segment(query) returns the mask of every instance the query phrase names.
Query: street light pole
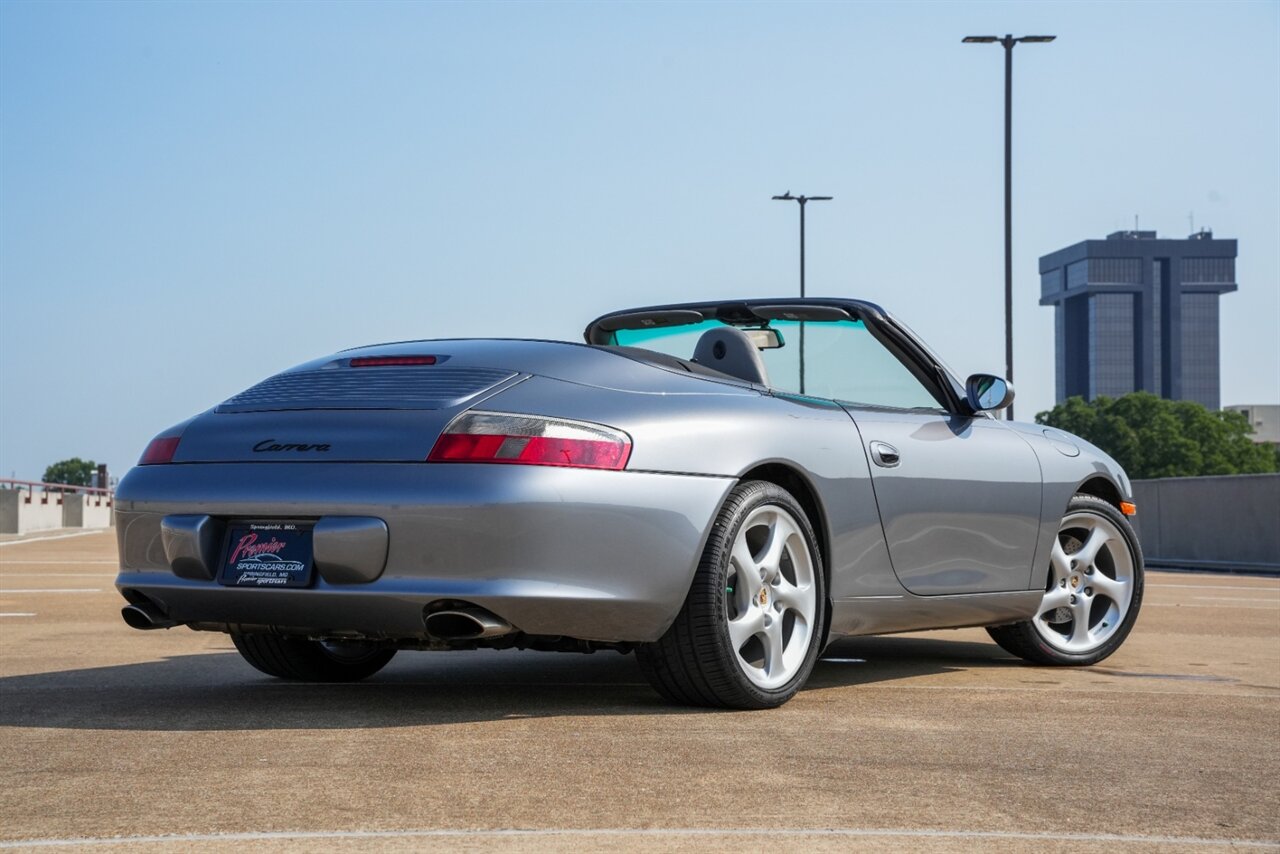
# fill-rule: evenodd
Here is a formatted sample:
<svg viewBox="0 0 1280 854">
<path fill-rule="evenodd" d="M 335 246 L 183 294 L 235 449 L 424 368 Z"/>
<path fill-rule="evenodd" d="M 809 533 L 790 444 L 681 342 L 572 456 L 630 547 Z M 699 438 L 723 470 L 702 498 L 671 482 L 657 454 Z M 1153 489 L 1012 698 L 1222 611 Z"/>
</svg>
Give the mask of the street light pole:
<svg viewBox="0 0 1280 854">
<path fill-rule="evenodd" d="M 1007 34 L 1002 38 L 991 36 L 968 36 L 963 39 L 963 43 L 999 43 L 1005 50 L 1005 113 L 1004 136 L 1004 243 L 1005 265 L 1005 336 L 1006 378 L 1013 383 L 1012 256 L 1011 145 L 1013 47 L 1019 43 L 1051 43 L 1057 36 L 1026 36 L 1015 38 Z M 1014 420 L 1014 409 L 1012 403 L 1007 410 L 1007 419 Z"/>
<path fill-rule="evenodd" d="M 807 199 L 804 201 L 799 202 L 800 220 L 800 294 L 801 298 L 805 298 L 806 294 L 805 279 L 805 217 Z"/>
<path fill-rule="evenodd" d="M 811 201 L 822 201 L 833 200 L 832 196 L 807 196 L 803 195 L 793 196 L 788 190 L 785 194 L 772 196 L 772 200 L 795 201 L 799 204 L 800 219 L 800 294 L 802 298 L 806 296 L 805 277 L 805 211 L 807 203 Z"/>
<path fill-rule="evenodd" d="M 1006 375 L 1009 383 L 1013 384 L 1013 350 L 1012 221 L 1012 204 L 1011 193 L 1012 171 L 1011 166 L 1012 152 L 1011 148 L 1013 47 L 1016 43 L 1007 35 L 1001 43 L 1004 47 L 1005 67 L 1004 166 L 1004 255 L 1005 277 L 1004 299 Z M 1010 402 L 1006 416 L 1009 421 L 1014 420 L 1014 403 Z"/>
<path fill-rule="evenodd" d="M 802 299 L 806 296 L 805 273 L 805 212 L 807 203 L 811 201 L 822 201 L 833 200 L 832 196 L 793 196 L 788 190 L 785 194 L 772 196 L 772 200 L 795 201 L 799 204 L 800 218 L 800 295 Z M 805 393 L 805 333 L 804 322 L 800 321 L 799 362 L 799 390 L 801 394 Z"/>
</svg>

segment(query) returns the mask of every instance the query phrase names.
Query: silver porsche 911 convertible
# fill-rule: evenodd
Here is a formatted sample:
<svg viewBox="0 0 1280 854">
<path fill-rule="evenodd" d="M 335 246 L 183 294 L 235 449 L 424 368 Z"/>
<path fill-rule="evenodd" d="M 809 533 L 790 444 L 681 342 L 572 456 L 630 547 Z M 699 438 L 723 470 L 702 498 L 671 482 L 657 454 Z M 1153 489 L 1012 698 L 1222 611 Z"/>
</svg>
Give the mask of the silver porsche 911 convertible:
<svg viewBox="0 0 1280 854">
<path fill-rule="evenodd" d="M 249 664 L 274 677 L 318 681 L 359 680 L 380 670 L 398 650 L 501 648 L 634 652 L 655 689 L 673 702 L 750 709 L 778 706 L 798 692 L 827 643 L 845 636 L 982 625 L 1004 650 L 1038 664 L 1085 665 L 1112 654 L 1134 625 L 1143 594 L 1143 558 L 1127 517 L 1135 512 L 1128 479 L 1113 459 L 1073 435 L 993 417 L 1014 395 L 1003 378 L 979 374 L 962 383 L 905 325 L 873 303 L 843 299 L 774 299 L 651 307 L 610 313 L 587 326 L 584 343 L 477 339 L 411 341 L 343 351 L 279 373 L 156 437 L 118 488 L 117 515 L 124 619 L 130 626 L 226 632 Z"/>
</svg>

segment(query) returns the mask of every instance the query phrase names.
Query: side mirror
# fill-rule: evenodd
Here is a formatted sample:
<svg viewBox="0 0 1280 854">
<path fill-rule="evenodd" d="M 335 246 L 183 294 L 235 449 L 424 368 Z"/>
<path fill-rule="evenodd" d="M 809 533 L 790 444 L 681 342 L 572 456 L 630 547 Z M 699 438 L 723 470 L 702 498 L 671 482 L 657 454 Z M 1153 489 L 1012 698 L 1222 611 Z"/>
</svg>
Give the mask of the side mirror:
<svg viewBox="0 0 1280 854">
<path fill-rule="evenodd" d="M 966 381 L 966 394 L 968 405 L 973 412 L 992 411 L 1003 409 L 1012 403 L 1015 395 L 1013 387 L 1004 379 L 994 375 L 984 374 L 974 374 Z"/>
</svg>

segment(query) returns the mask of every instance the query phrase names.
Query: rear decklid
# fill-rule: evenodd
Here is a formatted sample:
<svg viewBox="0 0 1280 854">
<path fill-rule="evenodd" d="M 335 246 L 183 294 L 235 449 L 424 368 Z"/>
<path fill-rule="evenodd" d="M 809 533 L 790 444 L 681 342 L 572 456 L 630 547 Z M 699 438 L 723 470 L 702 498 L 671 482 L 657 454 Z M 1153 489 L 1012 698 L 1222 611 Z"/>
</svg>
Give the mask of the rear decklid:
<svg viewBox="0 0 1280 854">
<path fill-rule="evenodd" d="M 603 348 L 561 342 L 481 339 L 461 339 L 397 343 L 351 350 L 292 368 L 258 383 L 192 420 L 185 428 L 172 461 L 176 463 L 229 462 L 399 462 L 424 460 L 451 419 L 537 374 L 581 385 L 651 394 L 692 393 L 708 389 L 704 382 L 649 366 Z"/>
<path fill-rule="evenodd" d="M 377 364 L 352 368 L 350 358 L 336 360 L 317 369 L 296 370 L 276 375 L 227 400 L 215 409 L 218 414 L 297 410 L 435 410 L 455 408 L 516 377 L 517 371 L 491 368 L 448 366 L 446 358 L 442 364 L 434 362 L 417 365 Z"/>
<path fill-rule="evenodd" d="M 353 351 L 300 366 L 260 382 L 193 420 L 183 433 L 173 462 L 381 462 L 422 461 L 451 419 L 471 405 L 529 376 L 513 369 L 461 363 L 436 348 L 420 348 L 406 354 L 402 345 Z"/>
</svg>

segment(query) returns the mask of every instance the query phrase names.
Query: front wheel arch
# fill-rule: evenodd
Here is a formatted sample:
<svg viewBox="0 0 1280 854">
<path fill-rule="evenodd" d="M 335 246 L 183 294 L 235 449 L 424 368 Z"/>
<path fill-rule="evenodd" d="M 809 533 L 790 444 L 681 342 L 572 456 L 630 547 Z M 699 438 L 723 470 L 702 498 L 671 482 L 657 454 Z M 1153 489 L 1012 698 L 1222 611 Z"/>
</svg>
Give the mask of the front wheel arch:
<svg viewBox="0 0 1280 854">
<path fill-rule="evenodd" d="M 1068 513 L 1073 502 L 1081 495 L 1091 496 L 1107 503 L 1118 511 L 1123 513 L 1121 505 L 1124 500 L 1124 496 L 1119 487 L 1110 477 L 1099 473 L 1095 473 L 1086 478 L 1079 484 L 1069 497 L 1067 501 L 1060 509 L 1057 519 L 1060 519 Z M 1046 568 L 1044 577 L 1036 579 L 1033 575 L 1033 581 L 1036 585 L 1046 581 L 1051 570 Z"/>
<path fill-rule="evenodd" d="M 1100 475 L 1094 475 L 1083 482 L 1075 489 L 1075 494 L 1088 494 L 1103 500 L 1110 504 L 1118 510 L 1124 498 L 1118 486 L 1110 478 Z"/>
</svg>

